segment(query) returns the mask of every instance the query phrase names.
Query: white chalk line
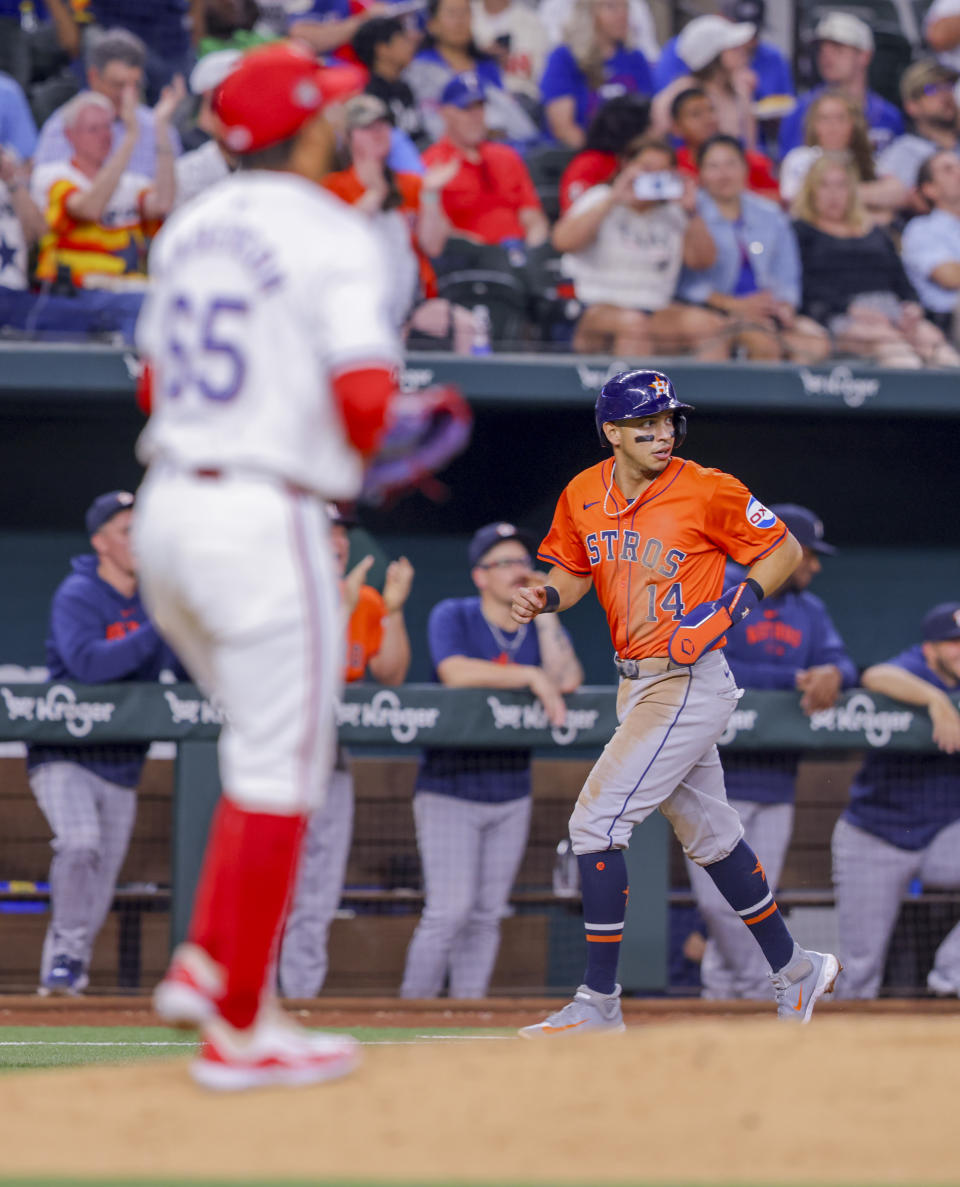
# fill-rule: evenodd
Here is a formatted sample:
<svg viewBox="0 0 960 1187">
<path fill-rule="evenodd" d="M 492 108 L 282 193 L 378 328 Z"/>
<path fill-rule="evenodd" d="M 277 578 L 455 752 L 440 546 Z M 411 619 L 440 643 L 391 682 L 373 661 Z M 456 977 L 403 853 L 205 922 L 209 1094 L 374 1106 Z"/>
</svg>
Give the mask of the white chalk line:
<svg viewBox="0 0 960 1187">
<path fill-rule="evenodd" d="M 76 1047 L 93 1048 L 196 1048 L 197 1042 L 193 1040 L 147 1041 L 120 1040 L 108 1041 L 69 1040 L 0 1040 L 0 1047 L 26 1048 L 43 1047 L 72 1048 Z M 412 1040 L 361 1040 L 361 1045 L 368 1046 L 423 1045 L 424 1043 L 446 1041 L 459 1041 L 463 1042 L 508 1040 L 513 1036 L 491 1035 L 418 1035 Z"/>
</svg>

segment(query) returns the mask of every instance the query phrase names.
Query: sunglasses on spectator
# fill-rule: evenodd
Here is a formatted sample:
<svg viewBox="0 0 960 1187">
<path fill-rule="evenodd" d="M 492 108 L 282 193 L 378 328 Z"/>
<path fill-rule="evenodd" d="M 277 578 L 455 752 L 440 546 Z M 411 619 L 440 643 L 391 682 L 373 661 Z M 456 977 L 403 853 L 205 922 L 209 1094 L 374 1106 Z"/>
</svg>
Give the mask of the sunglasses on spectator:
<svg viewBox="0 0 960 1187">
<path fill-rule="evenodd" d="M 487 563 L 483 563 L 477 566 L 483 570 L 494 569 L 505 570 L 515 568 L 520 568 L 529 569 L 531 565 L 531 558 L 527 555 L 526 557 L 506 558 Z"/>
<path fill-rule="evenodd" d="M 928 83 L 914 93 L 914 97 L 929 96 L 945 92 L 952 92 L 954 88 L 954 84 L 945 80 Z"/>
</svg>

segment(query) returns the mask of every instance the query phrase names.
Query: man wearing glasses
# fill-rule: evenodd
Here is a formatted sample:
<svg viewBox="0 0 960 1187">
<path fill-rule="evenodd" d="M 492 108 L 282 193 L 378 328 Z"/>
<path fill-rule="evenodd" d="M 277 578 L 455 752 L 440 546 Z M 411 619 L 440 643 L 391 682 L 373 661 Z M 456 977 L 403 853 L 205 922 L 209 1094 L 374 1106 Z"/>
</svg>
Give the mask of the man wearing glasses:
<svg viewBox="0 0 960 1187">
<path fill-rule="evenodd" d="M 903 108 L 912 123 L 912 131 L 896 138 L 877 158 L 877 177 L 895 176 L 909 188 L 916 186 L 921 165 L 939 150 L 959 151 L 960 135 L 958 131 L 958 109 L 954 88 L 958 76 L 954 70 L 932 59 L 926 59 L 913 64 L 903 74 L 900 85 Z"/>
<path fill-rule="evenodd" d="M 499 946 L 500 922 L 526 846 L 531 812 L 530 751 L 450 750 L 424 750 L 416 783 L 414 813 L 425 891 L 424 911 L 410 944 L 400 995 L 405 998 L 438 997 L 446 984 L 450 998 L 483 998 L 487 993 Z M 533 538 L 510 523 L 492 523 L 481 528 L 473 535 L 468 552 L 471 576 L 480 596 L 444 599 L 432 609 L 428 624 L 428 641 L 436 680 L 447 686 L 515 690 L 529 689 L 539 701 L 551 725 L 562 725 L 565 715 L 564 694 L 576 690 L 584 676 L 568 635 L 554 615 L 544 615 L 518 628 L 510 613 L 514 591 L 531 580 Z"/>
</svg>

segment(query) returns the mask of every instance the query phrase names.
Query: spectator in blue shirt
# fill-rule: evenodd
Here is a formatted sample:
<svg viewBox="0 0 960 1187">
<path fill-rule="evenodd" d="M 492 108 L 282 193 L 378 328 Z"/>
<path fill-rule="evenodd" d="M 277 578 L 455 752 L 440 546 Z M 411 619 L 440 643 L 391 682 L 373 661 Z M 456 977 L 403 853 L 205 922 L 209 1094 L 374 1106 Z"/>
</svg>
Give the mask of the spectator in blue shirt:
<svg viewBox="0 0 960 1187">
<path fill-rule="evenodd" d="M 566 42 L 553 50 L 547 60 L 540 86 L 546 124 L 550 135 L 559 142 L 577 150 L 585 146 L 587 128 L 599 106 L 614 96 L 632 93 L 647 99 L 653 92 L 653 79 L 647 58 L 629 42 L 629 12 L 627 0 L 576 0 Z"/>
<path fill-rule="evenodd" d="M 13 149 L 20 159 L 26 161 L 33 157 L 37 143 L 37 130 L 23 91 L 17 82 L 8 75 L 0 73 L 0 148 Z"/>
<path fill-rule="evenodd" d="M 755 622 L 728 637 L 724 653 L 739 687 L 750 689 L 796 689 L 802 711 L 808 715 L 834 705 L 841 690 L 857 684 L 857 670 L 822 601 L 807 589 L 821 567 L 820 556 L 836 552 L 824 539 L 823 524 L 811 510 L 791 504 L 771 507 L 803 547 L 803 559 L 785 586 L 765 599 Z M 723 751 L 722 760 L 728 798 L 740 814 L 747 840 L 763 865 L 770 888 L 775 894 L 791 837 L 799 753 L 778 751 L 741 753 Z M 699 909 L 708 926 L 709 937 L 701 966 L 702 993 L 705 998 L 771 999 L 769 969 L 757 945 L 701 867 L 686 862 Z"/>
<path fill-rule="evenodd" d="M 730 342 L 752 359 L 777 360 L 787 358 L 805 365 L 821 361 L 830 353 L 830 337 L 815 321 L 797 314 L 801 298 L 800 258 L 796 239 L 788 217 L 776 203 L 747 191 L 747 160 L 741 144 L 732 137 L 717 135 L 704 142 L 697 155 L 701 186 L 697 206 L 717 249 L 713 266 L 698 271 L 683 269 L 677 293 L 683 300 L 713 308 L 727 315 Z"/>
<path fill-rule="evenodd" d="M 93 944 L 110 910 L 117 877 L 126 854 L 136 814 L 136 790 L 149 746 L 145 741 L 94 746 L 30 744 L 27 761 L 31 789 L 53 832 L 50 878 L 51 917 L 43 947 L 40 993 L 78 994 L 86 987 Z M 96 498 L 86 512 L 85 524 L 95 554 L 73 558 L 72 573 L 59 585 L 52 602 L 47 661 L 50 679 L 88 684 L 157 680 L 164 669 L 186 678 L 174 656 L 147 618 L 137 588 L 136 565 L 131 551 L 130 530 L 134 495 L 114 490 Z"/>
<path fill-rule="evenodd" d="M 761 38 L 760 34 L 766 19 L 766 0 L 733 0 L 723 7 L 724 14 L 734 23 L 749 23 L 755 26 L 757 34 L 747 45 L 750 68 L 756 77 L 755 98 L 758 102 L 776 96 L 795 95 L 795 88 L 789 63 L 780 49 L 772 43 Z M 681 57 L 677 48 L 677 36 L 665 43 L 653 71 L 654 88 L 658 92 L 664 89 L 674 80 L 690 73 L 690 67 Z"/>
<path fill-rule="evenodd" d="M 147 49 L 139 38 L 123 29 L 112 29 L 92 38 L 86 58 L 88 88 L 110 99 L 116 113 L 113 128 L 113 152 L 125 136 L 125 126 L 120 114 L 123 95 L 129 87 L 142 88 Z M 136 110 L 140 129 L 135 148 L 128 164 L 129 171 L 155 179 L 157 151 L 153 110 L 141 103 Z M 34 160 L 35 165 L 71 160 L 73 151 L 65 133 L 61 107 L 51 115 L 41 129 Z M 174 155 L 179 157 L 181 150 L 180 138 L 175 128 L 171 127 L 169 133 Z"/>
<path fill-rule="evenodd" d="M 869 25 L 850 13 L 836 11 L 829 13 L 820 20 L 815 30 L 817 68 L 823 85 L 801 96 L 794 111 L 783 120 L 780 130 L 779 143 L 781 158 L 803 142 L 805 113 L 812 99 L 826 87 L 843 92 L 863 109 L 875 153 L 879 152 L 904 131 L 903 117 L 899 109 L 868 88 L 867 81 L 869 66 L 874 50 L 874 37 Z"/>
<path fill-rule="evenodd" d="M 500 923 L 525 850 L 531 811 L 530 751 L 426 750 L 415 782 L 414 813 L 424 881 L 425 908 L 408 950 L 401 994 L 402 998 L 436 998 L 448 981 L 450 998 L 486 997 L 498 950 Z M 533 538 L 510 523 L 491 523 L 475 532 L 468 549 L 471 576 L 480 596 L 442 600 L 430 611 L 428 640 L 435 678 L 448 687 L 479 687 L 494 690 L 530 690 L 538 699 L 551 726 L 562 725 L 565 713 L 563 695 L 578 688 L 584 675 L 566 633 L 555 616 L 541 615 L 546 624 L 518 628 L 510 613 L 513 591 L 531 579 Z"/>
<path fill-rule="evenodd" d="M 432 140 L 440 140 L 445 130 L 440 99 L 447 84 L 458 75 L 476 77 L 485 93 L 487 126 L 493 138 L 505 139 L 519 146 L 535 141 L 540 135 L 538 127 L 514 96 L 505 89 L 500 69 L 495 59 L 479 50 L 472 37 L 470 0 L 428 0 L 426 33 L 420 48 L 402 76 L 409 85 L 422 112 L 427 132 Z"/>
<path fill-rule="evenodd" d="M 960 601 L 935 605 L 923 619 L 922 642 L 863 673 L 862 684 L 866 689 L 927 710 L 939 754 L 870 753 L 851 785 L 849 805 L 835 826 L 831 845 L 841 960 L 844 968 L 840 996 L 861 999 L 876 997 L 881 985 L 888 946 L 903 898 L 912 882 L 918 878 L 924 887 L 954 889 L 960 888 L 960 715 L 953 700 L 960 689 Z M 940 943 L 927 979 L 928 987 L 938 994 L 960 996 L 960 923 Z"/>
<path fill-rule="evenodd" d="M 920 165 L 917 182 L 920 194 L 932 207 L 932 213 L 910 220 L 902 236 L 902 256 L 907 275 L 916 290 L 929 319 L 946 331 L 950 331 L 960 295 L 960 158 L 953 149 L 937 151 Z"/>
</svg>

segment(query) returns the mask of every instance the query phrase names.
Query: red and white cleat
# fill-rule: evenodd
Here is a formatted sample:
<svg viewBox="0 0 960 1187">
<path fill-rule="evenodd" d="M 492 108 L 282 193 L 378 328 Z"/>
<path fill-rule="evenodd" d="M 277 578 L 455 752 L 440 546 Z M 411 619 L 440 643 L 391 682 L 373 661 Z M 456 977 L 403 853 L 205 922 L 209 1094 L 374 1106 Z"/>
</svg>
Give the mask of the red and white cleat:
<svg viewBox="0 0 960 1187">
<path fill-rule="evenodd" d="M 360 1044 L 350 1036 L 310 1033 L 271 1010 L 267 1010 L 248 1030 L 237 1030 L 217 1016 L 204 1027 L 204 1039 L 199 1055 L 191 1066 L 191 1074 L 196 1082 L 206 1088 L 219 1091 L 234 1091 L 278 1085 L 295 1086 L 312 1084 L 341 1077 L 357 1068 L 360 1057 Z"/>
<path fill-rule="evenodd" d="M 223 968 L 200 947 L 191 943 L 181 943 L 175 950 L 167 973 L 154 990 L 153 999 L 154 1009 L 161 1019 L 171 1025 L 182 1027 L 199 1027 L 216 1016 L 218 1002 L 224 990 L 225 976 Z"/>
</svg>

